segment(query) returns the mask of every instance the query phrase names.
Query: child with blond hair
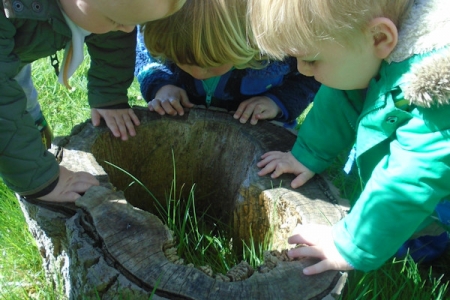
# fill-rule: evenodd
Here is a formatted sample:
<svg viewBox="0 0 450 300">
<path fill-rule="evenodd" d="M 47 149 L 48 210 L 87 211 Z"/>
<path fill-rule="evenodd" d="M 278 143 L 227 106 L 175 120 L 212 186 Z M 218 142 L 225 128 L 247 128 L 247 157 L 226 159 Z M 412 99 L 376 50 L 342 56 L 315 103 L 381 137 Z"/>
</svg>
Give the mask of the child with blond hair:
<svg viewBox="0 0 450 300">
<path fill-rule="evenodd" d="M 322 85 L 314 100 L 314 105 L 299 130 L 297 141 L 290 152 L 267 152 L 258 164 L 261 176 L 268 174 L 275 178 L 284 173 L 296 175 L 291 184 L 294 189 L 306 183 L 314 174 L 323 172 L 343 149 L 352 149 L 344 169 L 348 173 L 354 164 L 358 169 L 363 189 L 346 217 L 331 227 L 300 225 L 294 235 L 289 238 L 289 243 L 309 245 L 289 250 L 290 257 L 316 257 L 321 261 L 304 269 L 304 274 L 316 274 L 330 269 L 343 270 L 356 269 L 366 271 L 377 269 L 393 255 L 404 256 L 408 250 L 415 261 L 430 261 L 442 254 L 448 244 L 447 228 L 450 220 L 450 37 L 450 19 L 447 0 L 361 0 L 357 1 L 305 0 L 249 0 L 249 18 L 258 45 L 266 54 L 280 59 L 288 55 L 297 57 L 298 71 L 307 76 L 314 76 Z"/>
<path fill-rule="evenodd" d="M 58 50 L 66 49 L 61 65 L 59 77 L 60 81 L 69 87 L 68 80 L 83 60 L 85 43 L 92 59 L 88 75 L 88 98 L 94 125 L 98 125 L 102 117 L 114 135 L 126 141 L 128 134 L 135 136 L 134 126 L 139 125 L 139 120 L 128 105 L 127 90 L 133 80 L 135 57 L 136 35 L 135 25 L 169 15 L 181 7 L 183 0 L 44 0 L 37 1 L 25 0 L 5 0 L 1 2 L 0 27 L 0 175 L 6 185 L 22 197 L 58 202 L 74 201 L 91 186 L 100 184 L 94 176 L 85 172 L 73 172 L 59 165 L 53 156 L 47 150 L 52 135 L 44 130 L 47 125 L 40 110 L 36 91 L 31 79 L 31 63 L 38 59 L 49 56 L 54 56 Z M 59 61 L 54 57 L 52 64 L 58 65 Z M 44 144 L 42 143 L 40 131 L 44 133 Z"/>
<path fill-rule="evenodd" d="M 273 119 L 283 122 L 288 126 L 292 126 L 299 115 L 311 102 L 319 86 L 318 82 L 302 75 L 297 71 L 295 58 L 287 58 L 282 61 L 269 61 L 261 55 L 259 49 L 254 45 L 251 35 L 247 33 L 246 18 L 246 0 L 187 0 L 184 6 L 170 17 L 146 23 L 143 27 L 145 46 L 141 39 L 138 43 L 136 73 L 144 99 L 148 102 L 149 109 L 160 114 L 183 115 L 185 110 L 196 105 L 213 106 L 235 112 L 234 117 L 242 123 L 249 122 L 254 125 L 263 119 Z"/>
</svg>

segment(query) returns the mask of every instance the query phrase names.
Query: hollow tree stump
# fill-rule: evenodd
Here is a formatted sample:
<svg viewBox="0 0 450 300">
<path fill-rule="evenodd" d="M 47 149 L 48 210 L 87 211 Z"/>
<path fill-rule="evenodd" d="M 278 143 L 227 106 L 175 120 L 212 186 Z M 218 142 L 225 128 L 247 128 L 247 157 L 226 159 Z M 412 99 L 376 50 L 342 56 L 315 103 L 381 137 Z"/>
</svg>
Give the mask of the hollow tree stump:
<svg viewBox="0 0 450 300">
<path fill-rule="evenodd" d="M 334 224 L 344 216 L 345 210 L 339 204 L 339 198 L 330 185 L 322 176 L 316 176 L 300 189 L 292 190 L 289 186 L 292 176 L 284 175 L 275 180 L 268 176 L 258 177 L 256 163 L 264 152 L 273 150 L 288 151 L 296 140 L 294 134 L 269 122 L 261 122 L 256 126 L 241 124 L 225 112 L 200 109 L 193 109 L 182 117 L 160 116 L 143 108 L 133 108 L 142 122 L 137 129 L 137 136 L 125 142 L 114 138 L 106 127 L 93 127 L 89 121 L 75 127 L 71 135 L 60 140 L 59 144 L 63 147 L 62 165 L 76 171 L 83 170 L 94 174 L 101 181 L 101 186 L 92 188 L 74 204 L 60 205 L 20 199 L 21 207 L 42 254 L 47 275 L 57 284 L 62 284 L 66 296 L 71 299 L 99 298 L 104 299 L 181 299 L 330 299 L 336 285 L 338 293 L 344 279 L 340 272 L 330 271 L 314 276 L 303 276 L 301 269 L 314 263 L 314 259 L 287 261 L 285 253 L 287 237 L 298 224 Z M 131 177 L 106 162 L 122 168 L 140 180 L 159 199 L 165 199 L 176 169 L 176 190 L 185 193 L 181 185 L 195 183 L 196 207 L 201 210 L 209 208 L 209 212 L 231 225 L 233 241 L 248 241 L 251 235 L 258 242 L 262 241 L 269 230 L 273 233 L 273 251 L 266 253 L 264 264 L 255 270 L 243 262 L 225 274 L 212 274 L 204 269 L 185 265 L 167 257 L 176 244 L 172 234 L 155 214 L 155 200 L 137 184 L 130 186 Z"/>
</svg>

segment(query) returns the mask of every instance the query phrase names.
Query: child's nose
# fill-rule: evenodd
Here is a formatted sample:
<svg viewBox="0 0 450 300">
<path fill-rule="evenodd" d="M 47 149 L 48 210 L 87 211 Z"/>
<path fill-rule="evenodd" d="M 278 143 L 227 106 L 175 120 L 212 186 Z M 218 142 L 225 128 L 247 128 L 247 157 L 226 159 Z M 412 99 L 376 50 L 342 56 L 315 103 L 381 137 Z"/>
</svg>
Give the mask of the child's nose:
<svg viewBox="0 0 450 300">
<path fill-rule="evenodd" d="M 305 76 L 314 76 L 314 74 L 312 70 L 311 66 L 310 66 L 304 62 L 298 59 L 297 60 L 297 70 L 302 74 Z"/>
<path fill-rule="evenodd" d="M 198 67 L 195 67 L 190 70 L 191 77 L 192 76 L 197 79 L 204 79 L 208 72 L 207 69 L 202 68 Z"/>
</svg>

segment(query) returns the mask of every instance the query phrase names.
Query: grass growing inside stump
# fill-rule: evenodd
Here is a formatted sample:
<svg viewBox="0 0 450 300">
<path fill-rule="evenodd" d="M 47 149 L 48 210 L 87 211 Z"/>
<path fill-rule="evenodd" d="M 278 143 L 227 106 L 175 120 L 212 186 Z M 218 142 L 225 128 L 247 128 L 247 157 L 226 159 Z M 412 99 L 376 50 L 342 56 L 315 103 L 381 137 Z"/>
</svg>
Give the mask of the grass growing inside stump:
<svg viewBox="0 0 450 300">
<path fill-rule="evenodd" d="M 182 193 L 184 183 L 177 192 L 177 179 L 175 161 L 173 152 L 172 151 L 173 171 L 173 177 L 169 193 L 165 197 L 166 206 L 164 206 L 144 184 L 137 178 L 125 170 L 107 161 L 105 163 L 123 172 L 134 180 L 127 186 L 129 187 L 137 182 L 153 199 L 160 218 L 167 227 L 171 230 L 176 241 L 177 255 L 184 260 L 185 264 L 192 264 L 197 267 L 204 266 L 209 266 L 214 273 L 219 273 L 224 274 L 243 259 L 255 268 L 263 263 L 263 253 L 271 248 L 271 231 L 264 237 L 264 242 L 256 245 L 250 227 L 250 241 L 243 241 L 243 248 L 241 254 L 238 249 L 233 249 L 233 241 L 229 237 L 231 230 L 229 226 L 220 220 L 211 216 L 205 211 L 197 211 L 195 203 L 195 183 L 190 189 L 187 199 L 183 198 Z"/>
<path fill-rule="evenodd" d="M 169 229 L 173 232 L 177 242 L 177 250 L 179 257 L 183 258 L 187 263 L 191 263 L 195 266 L 210 266 L 214 273 L 226 273 L 230 268 L 236 264 L 237 258 L 233 251 L 232 242 L 227 236 L 229 229 L 227 225 L 207 214 L 207 211 L 199 212 L 195 206 L 195 184 L 191 187 L 188 198 L 176 197 L 176 182 L 173 181 L 170 193 L 167 202 L 167 209 L 157 202 L 160 206 L 158 210 L 161 217 L 165 222 Z"/>
</svg>

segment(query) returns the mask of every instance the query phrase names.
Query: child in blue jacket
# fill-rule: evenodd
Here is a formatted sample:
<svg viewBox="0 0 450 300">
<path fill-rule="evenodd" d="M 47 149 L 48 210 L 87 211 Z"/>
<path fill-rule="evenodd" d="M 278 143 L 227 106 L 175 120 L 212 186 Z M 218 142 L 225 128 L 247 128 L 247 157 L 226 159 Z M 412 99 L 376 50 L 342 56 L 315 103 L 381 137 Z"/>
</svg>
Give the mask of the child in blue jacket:
<svg viewBox="0 0 450 300">
<path fill-rule="evenodd" d="M 311 102 L 319 86 L 319 82 L 298 73 L 295 58 L 288 58 L 282 61 L 269 61 L 261 56 L 260 52 L 251 42 L 251 35 L 247 34 L 245 21 L 246 1 L 213 0 L 209 1 L 187 0 L 184 6 L 170 17 L 146 23 L 143 27 L 143 37 L 138 38 L 138 50 L 135 74 L 139 81 L 143 97 L 148 103 L 149 109 L 160 114 L 183 115 L 184 109 L 199 105 L 220 107 L 235 112 L 233 117 L 244 123 L 249 120 L 252 125 L 263 119 L 273 119 L 289 124 L 295 124 L 295 120 Z"/>
</svg>

